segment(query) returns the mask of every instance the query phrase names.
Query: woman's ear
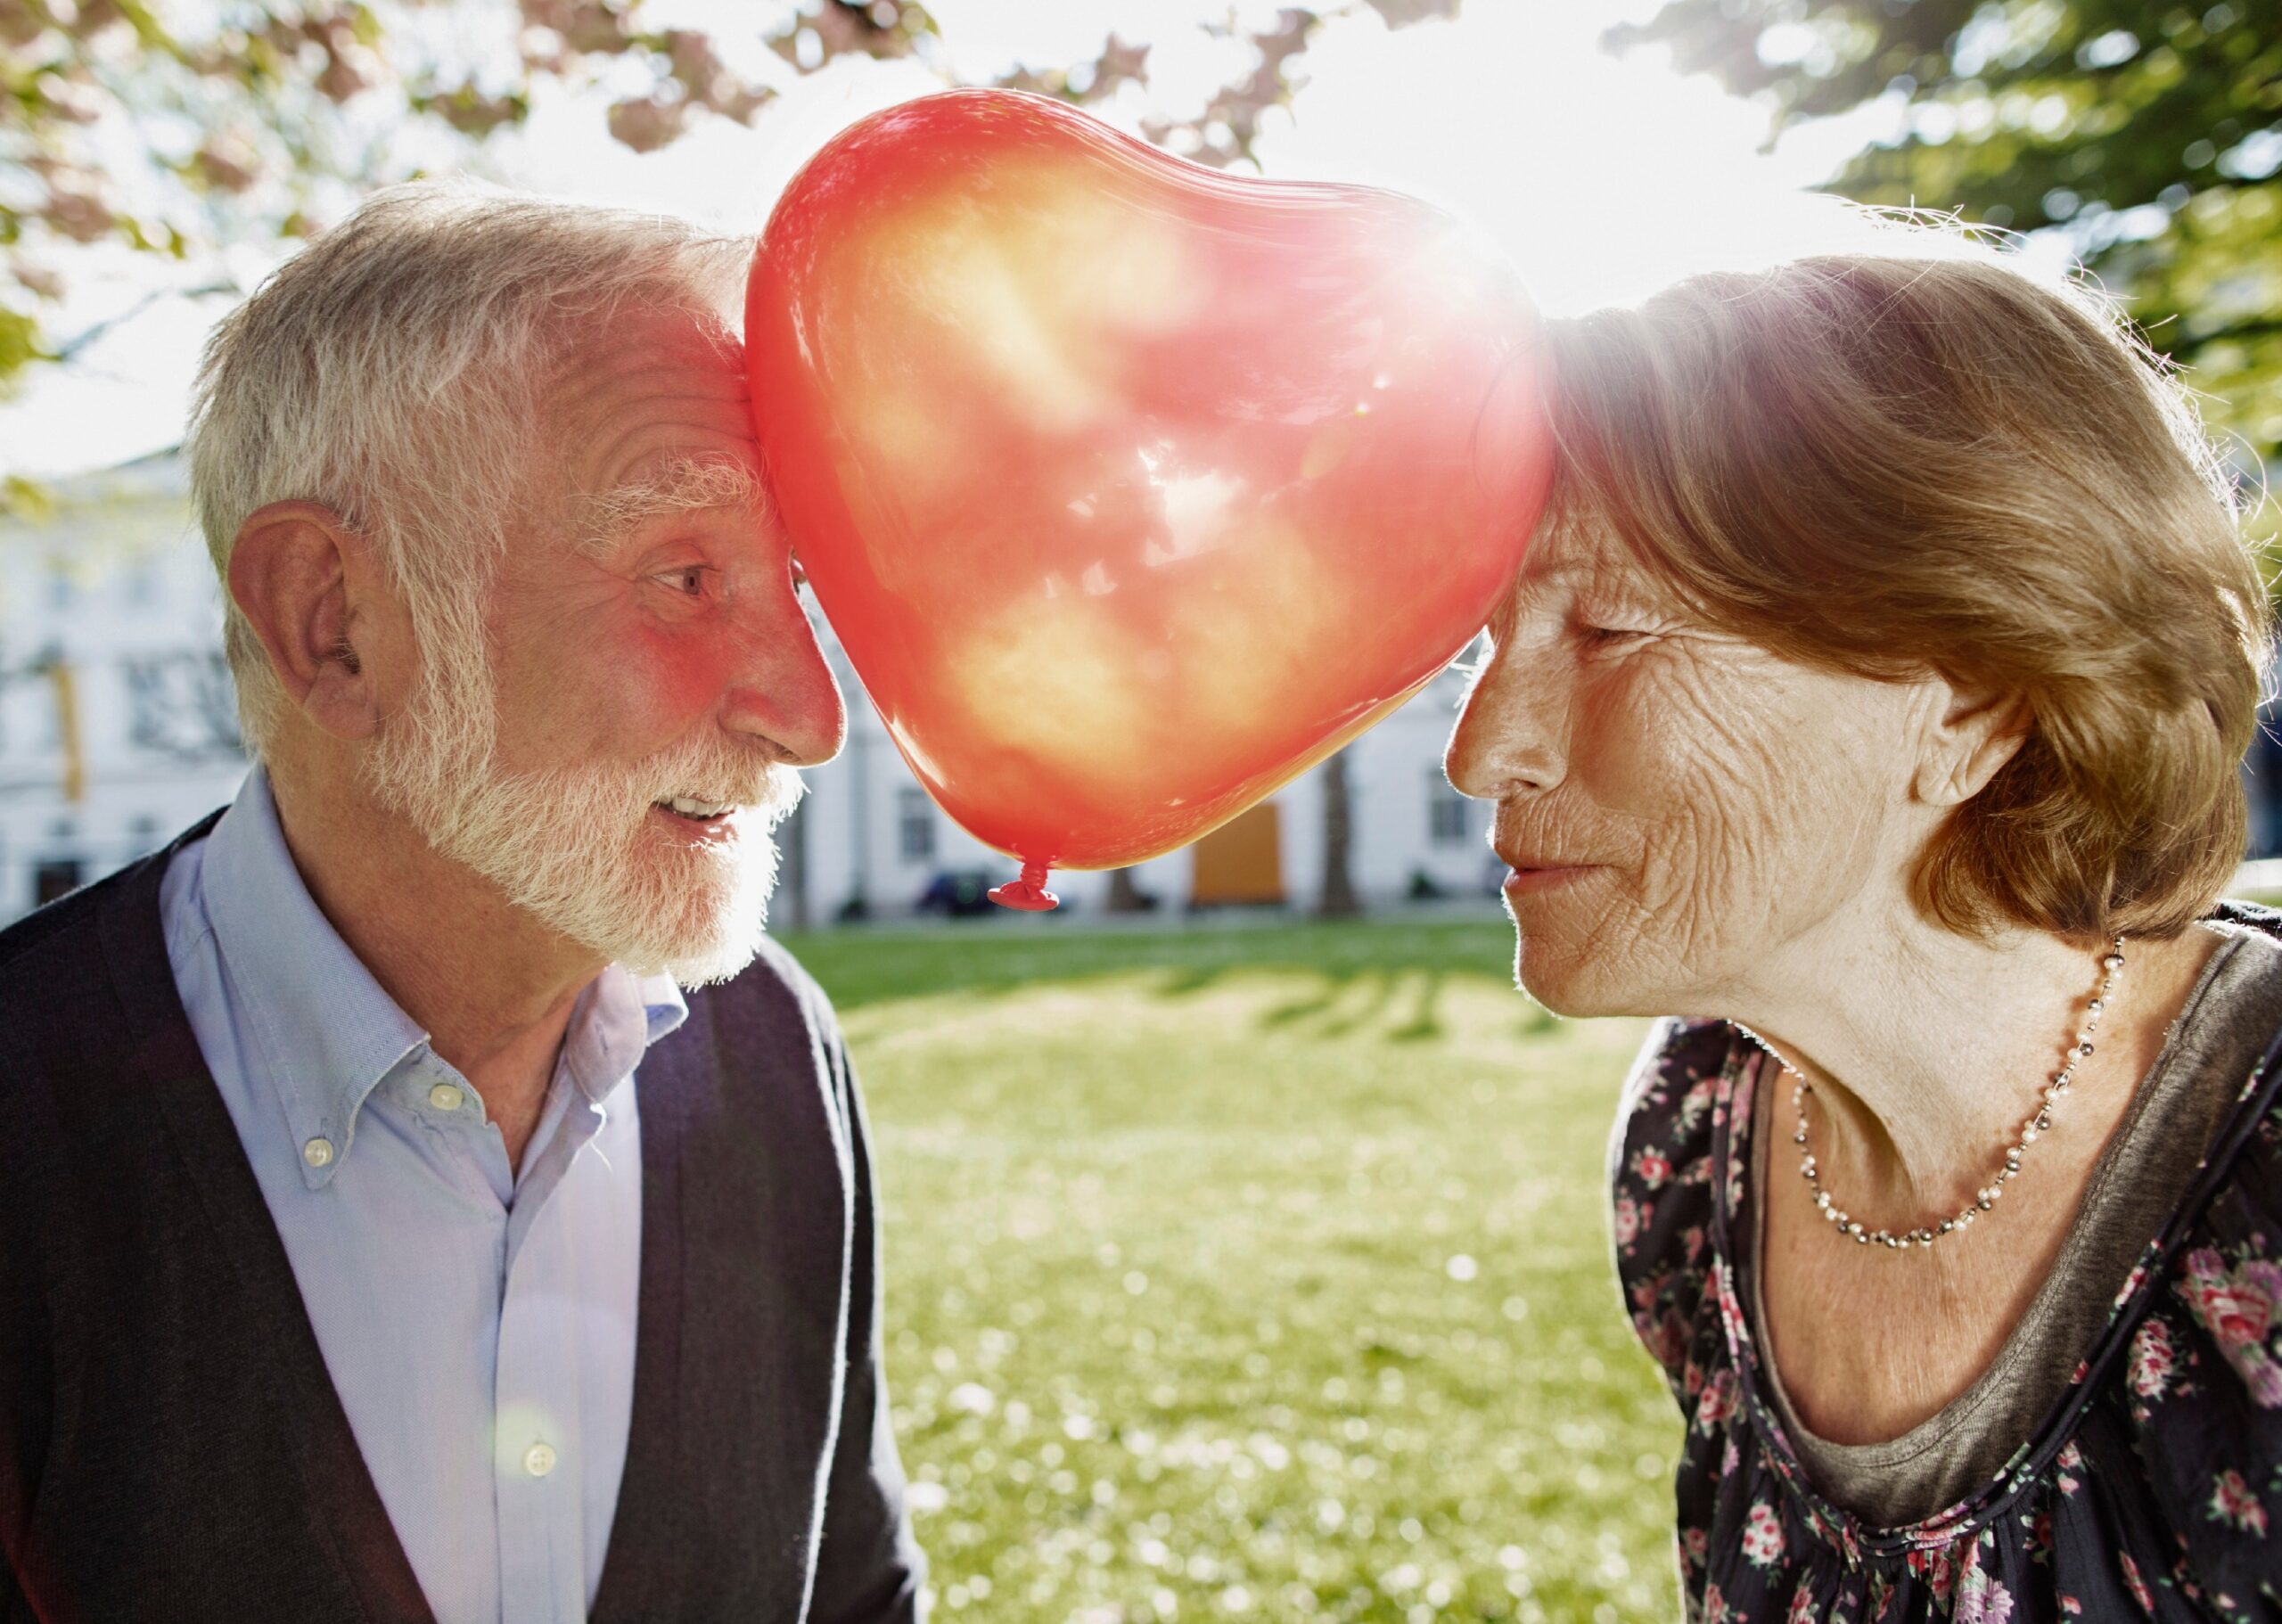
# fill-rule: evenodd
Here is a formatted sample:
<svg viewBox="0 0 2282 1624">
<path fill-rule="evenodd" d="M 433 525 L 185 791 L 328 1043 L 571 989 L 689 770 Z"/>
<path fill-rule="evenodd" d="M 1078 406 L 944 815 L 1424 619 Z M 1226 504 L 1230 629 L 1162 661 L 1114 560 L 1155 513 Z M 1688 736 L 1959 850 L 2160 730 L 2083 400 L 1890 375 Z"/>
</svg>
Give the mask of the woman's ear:
<svg viewBox="0 0 2282 1624">
<path fill-rule="evenodd" d="M 372 681 L 356 646 L 364 583 L 371 578 L 367 550 L 332 510 L 312 502 L 292 501 L 267 504 L 248 516 L 235 537 L 228 568 L 228 587 L 233 599 L 259 638 L 289 701 L 322 730 L 341 740 L 359 740 L 372 735 L 380 717 Z"/>
<path fill-rule="evenodd" d="M 1917 799 L 1925 804 L 1942 807 L 1960 805 L 1979 792 L 2024 743 L 2034 716 L 2022 695 L 1957 686 L 1944 678 L 1933 678 L 1932 711 L 1921 739 L 1919 767 L 1911 785 Z"/>
</svg>

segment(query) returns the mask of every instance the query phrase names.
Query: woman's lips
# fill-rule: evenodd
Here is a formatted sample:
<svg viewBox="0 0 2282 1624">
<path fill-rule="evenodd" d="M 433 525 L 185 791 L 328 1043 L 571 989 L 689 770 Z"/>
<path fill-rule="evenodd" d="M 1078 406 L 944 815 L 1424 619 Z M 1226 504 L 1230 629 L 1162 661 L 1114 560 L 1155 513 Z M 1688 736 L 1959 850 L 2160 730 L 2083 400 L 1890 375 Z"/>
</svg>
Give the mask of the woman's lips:
<svg viewBox="0 0 2282 1624">
<path fill-rule="evenodd" d="M 1514 865 L 1501 888 L 1508 895 L 1534 894 L 1559 888 L 1597 870 L 1601 865 L 1550 864 L 1540 865 Z"/>
</svg>

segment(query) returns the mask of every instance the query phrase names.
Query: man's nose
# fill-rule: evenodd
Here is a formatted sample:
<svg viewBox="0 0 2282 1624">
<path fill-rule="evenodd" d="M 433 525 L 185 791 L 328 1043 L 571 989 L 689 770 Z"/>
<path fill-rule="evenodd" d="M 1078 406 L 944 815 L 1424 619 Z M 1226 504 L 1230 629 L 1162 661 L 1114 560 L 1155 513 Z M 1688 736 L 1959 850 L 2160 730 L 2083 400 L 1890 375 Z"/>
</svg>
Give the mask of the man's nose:
<svg viewBox="0 0 2282 1624">
<path fill-rule="evenodd" d="M 1557 667 L 1560 650 L 1511 642 L 1498 646 L 1464 703 L 1446 753 L 1445 769 L 1454 787 L 1470 798 L 1500 801 L 1552 788 L 1565 777 L 1572 694 Z"/>
<path fill-rule="evenodd" d="M 724 724 L 733 731 L 766 739 L 776 747 L 787 763 L 800 767 L 819 765 L 838 754 L 846 736 L 846 711 L 841 691 L 800 602 L 788 593 L 745 629 L 725 704 Z"/>
</svg>

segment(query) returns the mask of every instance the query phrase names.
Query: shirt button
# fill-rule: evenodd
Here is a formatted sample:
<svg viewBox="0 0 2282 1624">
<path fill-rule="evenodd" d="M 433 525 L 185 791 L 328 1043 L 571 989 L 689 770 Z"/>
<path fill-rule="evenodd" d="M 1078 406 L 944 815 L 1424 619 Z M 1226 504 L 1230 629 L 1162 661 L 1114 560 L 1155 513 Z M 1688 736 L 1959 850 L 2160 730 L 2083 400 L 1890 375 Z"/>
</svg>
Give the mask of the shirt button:
<svg viewBox="0 0 2282 1624">
<path fill-rule="evenodd" d="M 522 1457 L 522 1463 L 527 1472 L 533 1478 L 543 1478 L 549 1474 L 557 1464 L 556 1451 L 546 1442 L 536 1442 L 529 1448 Z"/>
<path fill-rule="evenodd" d="M 333 1159 L 334 1150 L 329 1139 L 323 1136 L 310 1138 L 303 1146 L 302 1154 L 304 1161 L 312 1169 L 321 1169 L 330 1164 Z"/>
<path fill-rule="evenodd" d="M 464 1093 L 458 1086 L 449 1083 L 438 1083 L 430 1089 L 428 1097 L 431 1103 L 437 1110 L 447 1112 L 456 1111 L 462 1106 Z"/>
</svg>

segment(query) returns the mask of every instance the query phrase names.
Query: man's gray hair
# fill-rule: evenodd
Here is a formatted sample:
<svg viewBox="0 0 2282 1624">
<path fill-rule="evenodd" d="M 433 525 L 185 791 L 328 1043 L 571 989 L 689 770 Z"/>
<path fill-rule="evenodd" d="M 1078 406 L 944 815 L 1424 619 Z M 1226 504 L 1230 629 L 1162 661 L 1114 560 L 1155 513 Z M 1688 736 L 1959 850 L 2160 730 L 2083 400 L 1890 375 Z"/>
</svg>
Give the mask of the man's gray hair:
<svg viewBox="0 0 2282 1624">
<path fill-rule="evenodd" d="M 196 385 L 186 447 L 193 504 L 225 592 L 234 537 L 249 515 L 269 503 L 301 498 L 324 505 L 371 543 L 407 603 L 424 658 L 452 665 L 483 659 L 481 600 L 514 516 L 560 499 L 546 484 L 543 389 L 579 333 L 628 308 L 686 312 L 732 335 L 748 241 L 710 235 L 669 217 L 581 207 L 457 184 L 421 183 L 380 192 L 283 267 L 209 336 Z M 228 603 L 225 641 L 248 745 L 259 752 L 273 741 L 284 696 L 250 623 Z"/>
</svg>

